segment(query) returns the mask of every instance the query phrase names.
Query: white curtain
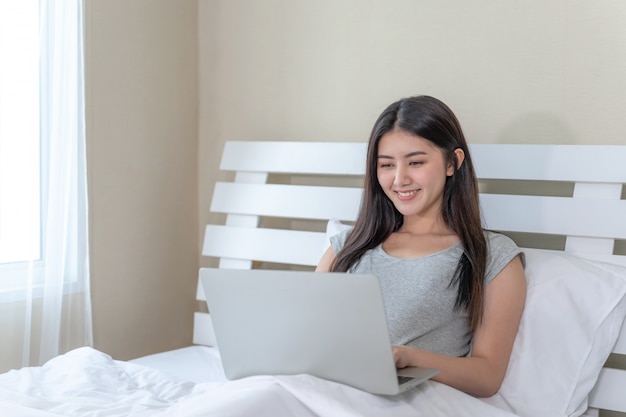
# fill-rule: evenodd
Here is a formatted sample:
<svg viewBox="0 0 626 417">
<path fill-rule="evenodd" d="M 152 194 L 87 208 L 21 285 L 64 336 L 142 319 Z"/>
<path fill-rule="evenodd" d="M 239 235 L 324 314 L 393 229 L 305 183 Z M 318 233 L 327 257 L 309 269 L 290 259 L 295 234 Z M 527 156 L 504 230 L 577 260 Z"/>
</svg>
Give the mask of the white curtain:
<svg viewBox="0 0 626 417">
<path fill-rule="evenodd" d="M 30 287 L 26 291 L 22 366 L 42 364 L 49 359 L 74 347 L 92 344 L 92 327 L 89 282 L 87 195 L 84 112 L 83 16 L 83 0 L 40 0 L 40 107 L 42 203 L 41 211 L 42 229 L 41 249 L 43 262 L 32 262 L 29 274 Z"/>
<path fill-rule="evenodd" d="M 41 109 L 41 126 L 44 162 L 42 166 L 47 174 L 42 177 L 48 180 L 43 185 L 47 192 L 46 205 L 43 209 L 44 227 L 43 251 L 45 259 L 44 290 L 43 296 L 41 338 L 39 350 L 40 363 L 76 345 L 92 344 L 92 328 L 89 283 L 86 161 L 84 117 L 83 0 L 41 0 L 41 79 L 42 104 Z"/>
</svg>

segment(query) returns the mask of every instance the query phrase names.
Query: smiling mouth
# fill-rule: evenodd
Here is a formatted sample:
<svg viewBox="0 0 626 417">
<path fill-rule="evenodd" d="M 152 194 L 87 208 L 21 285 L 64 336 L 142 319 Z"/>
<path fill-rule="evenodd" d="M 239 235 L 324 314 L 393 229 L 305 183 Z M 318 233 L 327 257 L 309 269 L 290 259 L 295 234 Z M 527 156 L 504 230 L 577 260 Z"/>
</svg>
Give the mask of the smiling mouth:
<svg viewBox="0 0 626 417">
<path fill-rule="evenodd" d="M 402 200 L 407 200 L 412 198 L 417 194 L 418 190 L 411 190 L 409 191 L 396 191 L 396 193 L 399 199 Z"/>
</svg>

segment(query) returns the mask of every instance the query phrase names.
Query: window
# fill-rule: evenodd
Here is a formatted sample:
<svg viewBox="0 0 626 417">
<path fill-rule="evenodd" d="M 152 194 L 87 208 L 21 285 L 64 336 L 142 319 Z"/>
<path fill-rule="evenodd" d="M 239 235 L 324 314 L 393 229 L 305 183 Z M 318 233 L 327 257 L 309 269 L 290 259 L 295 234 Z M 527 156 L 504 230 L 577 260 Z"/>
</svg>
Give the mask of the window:
<svg viewBox="0 0 626 417">
<path fill-rule="evenodd" d="M 39 97 L 39 6 L 37 0 L 24 0 L 18 1 L 0 0 L 0 76 L 0 290 L 19 286 L 19 282 L 24 279 L 27 269 L 33 266 L 32 262 L 41 259 L 41 209 Z"/>
<path fill-rule="evenodd" d="M 82 1 L 26 0 L 0 0 L 0 145 L 0 299 L 11 299 L 10 294 L 37 296 L 39 290 L 50 292 L 61 290 L 77 291 L 88 285 L 88 248 L 86 175 L 85 160 Z"/>
<path fill-rule="evenodd" d="M 83 32 L 83 0 L 0 0 L 0 301 L 3 313 L 0 318 L 0 333 L 14 335 L 3 342 L 2 349 L 18 359 L 21 355 L 21 366 L 41 365 L 49 359 L 74 347 L 93 344 L 89 283 L 88 234 L 84 100 Z"/>
</svg>

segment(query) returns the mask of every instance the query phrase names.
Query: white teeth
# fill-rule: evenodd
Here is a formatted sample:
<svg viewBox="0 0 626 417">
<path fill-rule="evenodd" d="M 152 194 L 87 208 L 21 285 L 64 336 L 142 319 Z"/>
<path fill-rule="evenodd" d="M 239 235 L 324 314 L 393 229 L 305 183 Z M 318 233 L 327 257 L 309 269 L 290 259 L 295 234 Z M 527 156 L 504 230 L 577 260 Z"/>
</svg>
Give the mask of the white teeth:
<svg viewBox="0 0 626 417">
<path fill-rule="evenodd" d="M 415 193 L 415 191 L 411 191 L 403 192 L 397 191 L 398 195 L 402 197 L 407 197 Z"/>
</svg>

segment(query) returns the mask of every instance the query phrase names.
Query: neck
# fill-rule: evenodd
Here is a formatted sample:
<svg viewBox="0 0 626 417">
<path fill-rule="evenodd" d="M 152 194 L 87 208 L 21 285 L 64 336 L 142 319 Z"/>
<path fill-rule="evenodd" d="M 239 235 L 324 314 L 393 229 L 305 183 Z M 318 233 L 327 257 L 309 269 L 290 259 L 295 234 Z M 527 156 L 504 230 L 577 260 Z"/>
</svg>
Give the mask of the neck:
<svg viewBox="0 0 626 417">
<path fill-rule="evenodd" d="M 413 216 L 405 216 L 402 227 L 399 230 L 399 232 L 415 234 L 423 234 L 446 235 L 455 233 L 445 224 L 441 215 L 438 215 L 433 217 Z"/>
</svg>

